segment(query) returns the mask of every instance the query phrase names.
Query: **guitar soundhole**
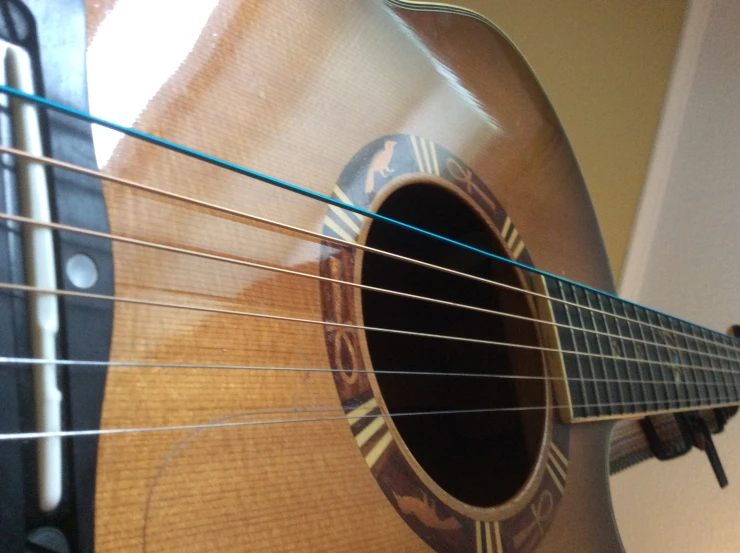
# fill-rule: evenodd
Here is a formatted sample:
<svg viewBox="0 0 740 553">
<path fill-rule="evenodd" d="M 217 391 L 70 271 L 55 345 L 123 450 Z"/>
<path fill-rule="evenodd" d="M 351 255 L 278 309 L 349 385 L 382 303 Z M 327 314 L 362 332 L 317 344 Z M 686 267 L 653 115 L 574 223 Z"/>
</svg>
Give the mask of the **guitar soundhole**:
<svg viewBox="0 0 740 553">
<path fill-rule="evenodd" d="M 497 378 L 491 376 L 543 376 L 542 358 L 537 351 L 452 340 L 367 331 L 367 345 L 374 370 L 414 372 L 474 373 L 476 377 L 376 374 L 381 393 L 390 413 L 540 407 L 545 404 L 544 380 Z M 545 412 L 541 409 L 457 414 L 442 414 L 393 417 L 394 423 L 410 453 L 433 480 L 450 495 L 472 506 L 491 507 L 509 501 L 526 482 L 537 460 L 544 431 Z M 364 325 L 500 342 L 537 345 L 537 335 L 533 322 L 362 290 Z M 366 253 L 362 261 L 361 276 L 363 284 L 534 318 L 527 295 L 390 258 Z M 379 208 L 379 213 L 503 256 L 508 255 L 491 227 L 465 199 L 445 188 L 429 184 L 410 184 L 391 193 Z M 371 223 L 365 243 L 374 248 L 389 251 L 517 287 L 523 287 L 522 275 L 509 265 L 378 221 Z"/>
</svg>

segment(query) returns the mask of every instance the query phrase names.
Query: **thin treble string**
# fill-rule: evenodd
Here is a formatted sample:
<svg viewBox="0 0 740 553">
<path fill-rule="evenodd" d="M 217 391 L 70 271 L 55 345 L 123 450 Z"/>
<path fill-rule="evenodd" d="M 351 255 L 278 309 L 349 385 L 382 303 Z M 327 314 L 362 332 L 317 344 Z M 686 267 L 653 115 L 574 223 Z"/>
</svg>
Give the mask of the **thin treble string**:
<svg viewBox="0 0 740 553">
<path fill-rule="evenodd" d="M 604 291 L 487 251 L 397 220 L 355 205 L 349 204 L 322 194 L 284 181 L 225 160 L 126 126 L 117 124 L 45 98 L 24 92 L 9 86 L 0 84 L 0 91 L 25 101 L 37 104 L 66 115 L 111 129 L 126 135 L 203 162 L 298 194 L 315 200 L 411 231 L 422 235 L 505 263 L 541 276 L 546 277 L 610 298 L 678 320 L 714 333 L 715 331 L 688 321 L 630 301 Z"/>
<path fill-rule="evenodd" d="M 265 372 L 334 373 L 343 374 L 381 374 L 413 376 L 496 379 L 513 380 L 562 381 L 585 382 L 600 382 L 630 384 L 653 384 L 674 387 L 679 386 L 675 381 L 657 380 L 637 380 L 614 378 L 584 378 L 576 377 L 477 373 L 465 372 L 422 371 L 380 369 L 365 370 L 353 369 L 339 369 L 315 367 L 290 367 L 246 365 L 168 363 L 141 362 L 131 361 L 106 361 L 51 359 L 16 357 L 0 357 L 0 364 L 72 366 L 77 365 L 86 367 L 95 366 L 130 369 L 135 368 L 156 368 L 194 370 L 227 370 Z M 701 385 L 722 388 L 726 388 L 727 384 L 723 382 L 706 382 Z M 681 381 L 681 386 L 687 383 Z"/>
<path fill-rule="evenodd" d="M 521 349 L 552 352 L 579 356 L 628 361 L 664 366 L 666 363 L 656 360 L 623 357 L 555 348 L 466 337 L 395 329 L 329 321 L 285 316 L 193 305 L 172 303 L 119 296 L 113 296 L 68 290 L 40 288 L 28 285 L 4 283 L 0 282 L 0 289 L 14 290 L 33 293 L 77 297 L 97 300 L 122 302 L 132 304 L 219 314 L 239 316 L 332 327 L 388 333 L 392 334 L 479 344 L 490 346 L 509 347 Z M 669 366 L 715 372 L 725 372 L 733 374 L 739 374 L 733 371 L 693 365 L 674 363 L 667 363 Z"/>
<path fill-rule="evenodd" d="M 332 417 L 304 417 L 280 419 L 258 420 L 148 427 L 99 429 L 44 432 L 17 432 L 0 434 L 0 441 L 37 439 L 57 437 L 61 438 L 72 437 L 111 435 L 166 431 L 202 430 L 207 429 L 272 425 L 277 424 L 343 421 L 354 423 L 364 419 L 392 419 L 404 417 L 417 417 L 514 412 L 554 409 L 559 407 L 555 405 L 508 407 L 494 408 L 483 408 L 386 413 L 382 411 L 376 414 L 354 414 Z M 573 409 L 589 408 L 618 407 L 622 406 L 633 407 L 655 403 L 650 401 L 631 402 L 583 404 L 571 405 Z M 655 409 L 629 413 L 617 413 L 610 415 L 618 418 L 636 415 L 644 416 L 659 413 L 695 410 L 696 406 L 667 409 Z M 723 403 L 712 403 L 712 407 L 736 406 L 737 400 L 721 397 L 716 400 Z M 575 417 L 585 421 L 595 417 Z"/>
<path fill-rule="evenodd" d="M 682 336 L 707 343 L 728 350 L 740 352 L 740 346 L 733 346 L 672 329 L 666 329 L 659 325 L 604 311 L 599 309 L 529 290 L 441 266 L 374 248 L 358 243 L 337 238 L 225 207 L 117 177 L 43 156 L 36 156 L 17 149 L 0 146 L 0 153 L 6 153 L 37 162 L 90 176 L 178 201 L 192 204 L 207 209 L 270 226 L 319 240 L 324 240 L 348 248 L 356 248 L 369 253 L 380 255 L 489 285 L 574 307 L 580 310 L 586 310 L 639 325 L 653 328 L 665 334 Z"/>
<path fill-rule="evenodd" d="M 27 217 L 0 212 L 0 220 L 7 220 L 24 224 L 114 241 L 154 249 L 253 268 L 352 287 L 364 290 L 478 312 L 562 328 L 589 333 L 671 350 L 681 351 L 692 354 L 735 362 L 739 359 L 710 353 L 701 353 L 687 348 L 654 342 L 629 336 L 623 336 L 597 330 L 495 310 L 389 289 L 288 269 L 223 255 L 215 254 L 128 237 L 51 222 L 39 221 Z"/>
<path fill-rule="evenodd" d="M 358 243 L 337 238 L 253 215 L 145 185 L 50 158 L 29 154 L 20 150 L 0 146 L 0 153 L 7 153 L 38 162 L 66 169 L 144 191 L 202 207 L 259 223 L 274 226 L 283 230 L 331 242 L 344 247 L 356 248 L 371 253 L 414 264 L 486 284 L 564 304 L 582 310 L 586 310 L 656 329 L 663 333 L 679 335 L 734 351 L 735 347 L 708 339 L 646 322 L 558 298 L 448 268 L 374 248 Z M 693 350 L 685 350 L 695 354 Z M 724 358 L 732 361 L 736 359 Z"/>
</svg>

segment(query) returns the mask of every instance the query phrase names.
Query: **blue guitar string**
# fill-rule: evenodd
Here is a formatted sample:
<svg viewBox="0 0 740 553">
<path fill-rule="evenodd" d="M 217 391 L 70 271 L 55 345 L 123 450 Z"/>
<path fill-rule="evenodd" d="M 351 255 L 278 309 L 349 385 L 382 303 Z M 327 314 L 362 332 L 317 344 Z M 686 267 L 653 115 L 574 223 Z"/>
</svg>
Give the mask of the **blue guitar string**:
<svg viewBox="0 0 740 553">
<path fill-rule="evenodd" d="M 625 299 L 605 291 L 597 289 L 525 264 L 449 238 L 371 211 L 335 199 L 222 159 L 132 128 L 117 124 L 76 109 L 33 94 L 29 94 L 9 86 L 0 84 L 0 93 L 4 93 L 79 119 L 111 129 L 152 144 L 216 166 L 334 206 L 377 220 L 385 222 L 476 253 L 561 282 L 630 304 L 696 327 L 702 328 L 716 334 L 721 334 L 716 331 L 689 321 Z"/>
</svg>

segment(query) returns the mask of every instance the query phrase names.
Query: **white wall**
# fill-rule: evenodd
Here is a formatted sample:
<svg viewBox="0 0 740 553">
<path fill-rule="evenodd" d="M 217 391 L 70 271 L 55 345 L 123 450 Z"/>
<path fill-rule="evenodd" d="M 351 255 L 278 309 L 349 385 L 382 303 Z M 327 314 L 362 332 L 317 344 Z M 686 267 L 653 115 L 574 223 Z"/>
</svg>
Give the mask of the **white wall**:
<svg viewBox="0 0 740 553">
<path fill-rule="evenodd" d="M 624 296 L 724 332 L 730 324 L 740 324 L 740 0 L 695 0 L 690 8 L 681 45 L 628 256 L 621 291 Z M 618 521 L 627 553 L 688 552 L 737 553 L 740 549 L 740 421 L 737 416 L 716 441 L 730 481 L 729 487 L 720 492 L 705 456 L 697 450 L 679 460 L 666 463 L 651 461 L 612 478 L 612 492 Z"/>
</svg>

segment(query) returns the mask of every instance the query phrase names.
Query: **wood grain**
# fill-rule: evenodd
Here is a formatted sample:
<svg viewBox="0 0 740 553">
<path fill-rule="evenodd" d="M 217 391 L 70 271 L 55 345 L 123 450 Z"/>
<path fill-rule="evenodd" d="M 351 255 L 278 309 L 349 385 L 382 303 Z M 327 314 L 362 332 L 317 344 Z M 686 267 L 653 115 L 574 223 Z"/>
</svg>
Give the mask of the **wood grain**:
<svg viewBox="0 0 740 553">
<path fill-rule="evenodd" d="M 88 56 L 126 52 L 136 18 L 156 18 L 163 46 L 137 61 L 143 66 L 166 55 L 179 60 L 170 76 L 140 73 L 141 81 L 120 85 L 147 88 L 146 78 L 160 81 L 149 98 L 119 90 L 119 102 L 104 116 L 328 195 L 344 166 L 363 145 L 386 134 L 407 133 L 432 139 L 466 160 L 506 208 L 538 267 L 612 292 L 614 287 L 594 213 L 571 149 L 550 105 L 525 63 L 504 37 L 483 22 L 456 14 L 396 11 L 377 1 L 220 1 L 197 26 L 189 43 L 167 37 L 172 25 L 194 25 L 183 16 L 141 9 L 133 18 L 124 2 L 98 1 L 88 3 Z M 99 551 L 428 551 L 428 547 L 399 517 L 371 474 L 344 420 L 103 437 L 100 442 L 96 504 L 96 546 Z M 102 427 L 117 428 L 267 419 L 273 416 L 248 414 L 252 410 L 337 409 L 341 406 L 330 374 L 139 368 L 109 370 Z M 320 326 L 120 304 L 116 306 L 111 359 L 128 362 L 330 367 Z M 114 244 L 116 294 L 316 319 L 322 316 L 319 288 L 315 282 L 253 269 Z M 104 187 L 112 233 L 241 257 L 318 274 L 319 244 L 291 234 L 109 184 Z M 106 172 L 317 231 L 325 215 L 325 205 L 123 137 L 102 165 Z M 562 537 L 573 518 L 606 499 L 600 485 L 584 496 L 577 476 L 553 527 Z M 605 473 L 598 440 L 579 443 L 584 479 Z M 600 533 L 605 552 L 617 544 L 610 516 L 595 514 L 591 532 L 565 540 L 574 544 Z M 94 95 L 115 89 L 117 67 L 90 69 L 92 107 L 105 103 Z M 596 438 L 609 429 L 602 425 L 581 433 Z M 539 550 L 558 551 L 559 537 Z"/>
</svg>

